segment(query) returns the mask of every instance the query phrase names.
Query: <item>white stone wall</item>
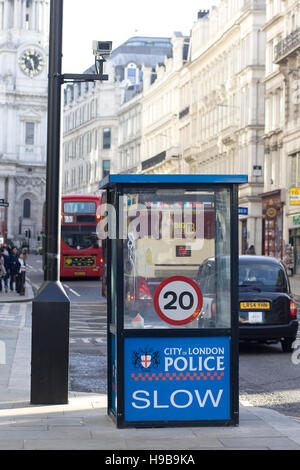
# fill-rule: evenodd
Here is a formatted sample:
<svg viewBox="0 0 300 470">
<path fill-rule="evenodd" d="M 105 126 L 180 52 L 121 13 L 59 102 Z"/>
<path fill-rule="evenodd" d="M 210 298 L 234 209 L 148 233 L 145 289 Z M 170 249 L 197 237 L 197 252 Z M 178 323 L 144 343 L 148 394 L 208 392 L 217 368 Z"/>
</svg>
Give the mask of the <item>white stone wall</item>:
<svg viewBox="0 0 300 470">
<path fill-rule="evenodd" d="M 263 189 L 264 144 L 262 137 L 264 132 L 264 87 L 263 82 L 265 66 L 265 36 L 262 30 L 265 20 L 265 1 L 248 2 L 227 0 L 221 3 L 207 15 L 197 21 L 191 30 L 191 62 L 187 65 L 190 76 L 183 76 L 181 88 L 181 111 L 189 104 L 189 112 L 181 119 L 180 126 L 183 145 L 183 157 L 191 173 L 247 174 L 249 183 L 240 189 L 240 206 L 248 207 L 248 216 L 240 217 L 240 221 L 247 219 L 247 245 L 255 245 L 257 254 L 261 252 L 261 202 L 259 196 Z M 253 168 L 257 166 L 261 168 L 260 177 Z"/>
<path fill-rule="evenodd" d="M 47 122 L 47 106 L 48 84 L 47 70 L 48 66 L 49 0 L 33 0 L 30 4 L 30 8 L 26 8 L 26 0 L 0 0 L 0 118 L 1 122 L 0 131 L 0 154 L 1 194 L 9 203 L 9 207 L 6 213 L 7 237 L 15 241 L 24 239 L 25 229 L 29 229 L 31 233 L 31 243 L 35 244 L 37 237 L 42 229 L 42 210 L 45 199 Z M 31 77 L 21 70 L 19 60 L 24 51 L 35 49 L 44 57 L 44 68 L 38 75 Z M 34 140 L 29 145 L 25 140 L 25 132 L 26 122 L 34 123 Z M 24 199 L 29 199 L 31 203 L 30 218 L 23 218 L 23 207 Z M 26 23 L 26 13 L 29 19 Z"/>
<path fill-rule="evenodd" d="M 78 85 L 74 84 L 74 100 L 71 96 L 71 89 L 67 89 L 67 102 L 64 107 L 64 119 L 62 166 L 62 179 L 63 183 L 62 190 L 63 194 L 96 194 L 98 190 L 98 183 L 103 177 L 103 161 L 110 161 L 110 172 L 116 173 L 116 161 L 118 141 L 118 121 L 117 114 L 120 104 L 121 91 L 118 83 L 113 81 L 113 70 L 108 70 L 110 81 L 94 84 L 81 84 L 81 93 L 78 92 Z M 110 148 L 104 148 L 103 141 L 103 129 L 111 129 L 111 143 Z"/>
<path fill-rule="evenodd" d="M 264 192 L 280 190 L 283 212 L 283 225 L 282 244 L 289 243 L 289 229 L 293 229 L 293 214 L 299 213 L 299 207 L 290 205 L 289 187 L 294 186 L 293 181 L 300 180 L 300 167 L 293 165 L 292 161 L 300 148 L 299 130 L 300 126 L 299 104 L 300 74 L 300 33 L 296 37 L 295 33 L 300 27 L 300 0 L 276 1 L 267 0 L 267 21 L 264 27 L 267 42 L 266 53 L 265 95 L 266 101 L 265 140 L 265 167 Z M 287 48 L 283 56 L 276 47 L 287 40 L 291 34 L 294 34 L 293 47 Z M 295 170 L 299 172 L 299 178 L 294 174 Z"/>
</svg>

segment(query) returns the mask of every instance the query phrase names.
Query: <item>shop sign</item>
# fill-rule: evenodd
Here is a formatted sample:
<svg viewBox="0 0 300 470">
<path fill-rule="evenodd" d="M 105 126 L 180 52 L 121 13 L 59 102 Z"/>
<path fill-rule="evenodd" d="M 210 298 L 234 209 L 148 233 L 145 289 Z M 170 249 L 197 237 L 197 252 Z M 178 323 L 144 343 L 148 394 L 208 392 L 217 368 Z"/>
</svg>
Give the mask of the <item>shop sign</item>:
<svg viewBox="0 0 300 470">
<path fill-rule="evenodd" d="M 248 215 L 248 207 L 239 207 L 238 210 L 238 214 L 241 215 Z"/>
<path fill-rule="evenodd" d="M 229 419 L 230 412 L 230 337 L 162 337 L 136 338 L 125 338 L 124 372 L 125 392 L 125 421 L 162 421 L 167 420 L 180 421 Z"/>
<path fill-rule="evenodd" d="M 300 225 L 300 214 L 293 217 L 293 224 L 296 225 Z"/>
<path fill-rule="evenodd" d="M 289 191 L 290 193 L 290 205 L 300 205 L 300 188 L 296 187 L 292 188 L 291 187 Z"/>
</svg>

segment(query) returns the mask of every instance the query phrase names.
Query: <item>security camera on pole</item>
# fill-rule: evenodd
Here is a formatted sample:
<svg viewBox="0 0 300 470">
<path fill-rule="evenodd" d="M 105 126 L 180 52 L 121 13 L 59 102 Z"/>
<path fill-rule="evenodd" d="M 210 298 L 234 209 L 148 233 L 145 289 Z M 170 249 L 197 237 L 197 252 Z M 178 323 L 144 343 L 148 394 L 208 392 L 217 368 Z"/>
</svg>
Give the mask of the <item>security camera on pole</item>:
<svg viewBox="0 0 300 470">
<path fill-rule="evenodd" d="M 48 115 L 46 213 L 44 282 L 33 302 L 32 321 L 31 393 L 31 404 L 63 404 L 68 403 L 69 340 L 69 323 L 70 301 L 60 281 L 59 265 L 60 255 L 60 202 L 61 198 L 60 169 L 60 158 L 61 108 L 61 85 L 68 82 L 108 80 L 108 76 L 101 74 L 62 74 L 62 37 L 63 15 L 63 0 L 51 0 L 50 13 L 49 68 L 48 93 Z"/>
</svg>

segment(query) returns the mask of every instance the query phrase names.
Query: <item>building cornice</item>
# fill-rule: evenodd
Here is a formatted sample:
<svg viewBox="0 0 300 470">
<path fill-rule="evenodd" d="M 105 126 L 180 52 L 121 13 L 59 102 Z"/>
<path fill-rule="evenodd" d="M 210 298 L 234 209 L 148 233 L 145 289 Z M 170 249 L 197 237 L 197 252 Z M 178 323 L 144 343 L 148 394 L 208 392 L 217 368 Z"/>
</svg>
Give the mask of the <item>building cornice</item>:
<svg viewBox="0 0 300 470">
<path fill-rule="evenodd" d="M 278 20 L 283 19 L 283 15 L 280 11 L 280 13 L 278 13 L 265 23 L 261 28 L 261 30 L 265 32 L 269 27 L 275 24 Z"/>
</svg>

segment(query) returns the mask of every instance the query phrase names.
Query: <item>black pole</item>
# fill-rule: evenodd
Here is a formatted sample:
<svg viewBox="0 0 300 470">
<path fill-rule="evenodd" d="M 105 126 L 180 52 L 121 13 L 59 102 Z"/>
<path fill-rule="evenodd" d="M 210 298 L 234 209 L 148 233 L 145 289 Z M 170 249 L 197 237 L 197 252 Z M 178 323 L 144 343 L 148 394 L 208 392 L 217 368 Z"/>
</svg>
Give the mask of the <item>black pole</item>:
<svg viewBox="0 0 300 470">
<path fill-rule="evenodd" d="M 47 173 L 46 196 L 46 252 L 45 281 L 58 281 L 59 273 L 58 257 L 60 249 L 60 145 L 61 123 L 61 81 L 62 59 L 62 33 L 63 11 L 63 0 L 51 0 L 50 21 L 49 63 L 48 98 L 48 126 L 47 149 Z"/>
<path fill-rule="evenodd" d="M 44 283 L 38 292 L 33 302 L 32 319 L 32 347 L 31 370 L 31 404 L 63 404 L 68 403 L 69 338 L 69 322 L 70 302 L 59 280 L 60 252 L 60 146 L 61 111 L 61 80 L 62 49 L 63 0 L 51 0 L 50 7 L 49 77 L 48 84 L 48 113 L 47 158 L 46 209 L 46 231 Z"/>
</svg>

